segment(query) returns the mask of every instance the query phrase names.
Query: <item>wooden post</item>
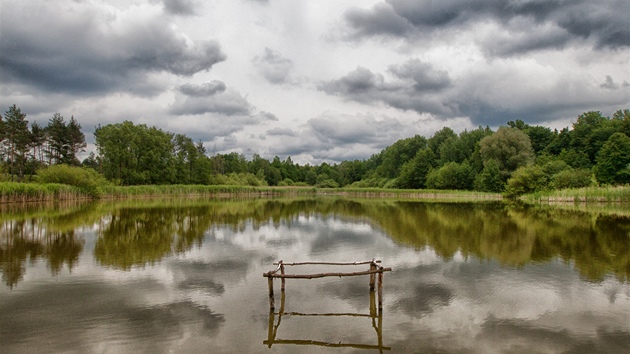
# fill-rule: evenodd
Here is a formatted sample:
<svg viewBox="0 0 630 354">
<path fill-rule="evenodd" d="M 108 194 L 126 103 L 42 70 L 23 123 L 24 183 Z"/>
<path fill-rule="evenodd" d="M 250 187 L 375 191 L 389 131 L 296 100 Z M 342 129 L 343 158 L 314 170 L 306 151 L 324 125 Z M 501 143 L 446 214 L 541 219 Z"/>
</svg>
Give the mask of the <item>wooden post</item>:
<svg viewBox="0 0 630 354">
<path fill-rule="evenodd" d="M 279 261 L 280 267 L 281 275 L 285 275 L 285 267 L 282 261 L 282 260 Z M 281 278 L 281 291 L 284 292 L 285 290 L 285 278 Z"/>
<path fill-rule="evenodd" d="M 382 293 L 383 273 L 383 267 L 379 267 L 380 272 L 378 274 L 378 309 L 381 310 L 382 308 Z"/>
<path fill-rule="evenodd" d="M 373 322 L 377 315 L 376 305 L 375 294 L 373 290 L 371 291 L 370 292 L 370 315 L 372 318 Z"/>
<path fill-rule="evenodd" d="M 374 291 L 375 289 L 375 274 L 370 274 L 370 284 L 369 282 L 370 287 L 370 291 Z M 370 262 L 370 271 L 372 271 L 376 270 L 377 266 L 373 259 L 371 264 Z"/>
<path fill-rule="evenodd" d="M 275 337 L 275 333 L 274 329 L 275 325 L 275 315 L 274 310 L 275 309 L 271 308 L 269 313 L 268 328 L 268 346 L 270 349 L 273 344 Z"/>
<path fill-rule="evenodd" d="M 273 312 L 274 307 L 275 309 L 275 304 L 273 286 L 273 278 L 270 273 L 268 279 L 269 294 L 269 298 L 270 308 Z"/>
</svg>

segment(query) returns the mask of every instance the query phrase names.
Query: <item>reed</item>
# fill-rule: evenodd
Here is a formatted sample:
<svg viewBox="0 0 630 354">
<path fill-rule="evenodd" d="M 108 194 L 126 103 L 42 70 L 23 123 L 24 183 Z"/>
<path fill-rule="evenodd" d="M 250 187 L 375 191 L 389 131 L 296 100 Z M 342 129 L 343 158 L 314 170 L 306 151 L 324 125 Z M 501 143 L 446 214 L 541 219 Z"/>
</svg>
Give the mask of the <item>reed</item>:
<svg viewBox="0 0 630 354">
<path fill-rule="evenodd" d="M 55 200 L 73 200 L 90 198 L 90 196 L 77 187 L 61 184 L 40 184 L 30 183 L 8 182 L 0 182 L 0 203 L 6 203 L 43 202 Z"/>
<path fill-rule="evenodd" d="M 521 200 L 531 203 L 556 203 L 560 202 L 571 203 L 582 203 L 587 202 L 607 203 L 611 202 L 618 203 L 626 203 L 630 202 L 630 184 L 623 186 L 612 186 L 590 187 L 538 192 L 522 196 Z"/>
</svg>

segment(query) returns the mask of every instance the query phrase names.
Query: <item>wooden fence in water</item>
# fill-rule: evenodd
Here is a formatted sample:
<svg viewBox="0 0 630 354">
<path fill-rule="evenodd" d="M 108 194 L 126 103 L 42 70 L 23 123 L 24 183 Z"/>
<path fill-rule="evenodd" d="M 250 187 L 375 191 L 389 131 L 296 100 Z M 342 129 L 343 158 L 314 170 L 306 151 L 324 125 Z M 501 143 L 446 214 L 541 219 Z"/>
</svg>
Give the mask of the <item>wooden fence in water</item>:
<svg viewBox="0 0 630 354">
<path fill-rule="evenodd" d="M 381 352 L 392 349 L 383 345 L 382 326 L 383 315 L 382 310 L 383 297 L 382 293 L 383 273 L 393 269 L 380 266 L 381 261 L 373 259 L 371 261 L 357 262 L 285 262 L 281 260 L 273 263 L 277 268 L 262 275 L 268 278 L 270 312 L 269 317 L 268 338 L 262 343 L 270 348 L 274 344 L 313 345 L 327 347 L 345 347 L 359 349 L 375 349 Z M 286 312 L 284 308 L 285 300 L 285 279 L 308 279 L 328 277 L 343 277 L 369 275 L 369 289 L 370 299 L 369 314 L 347 313 L 312 313 Z M 342 316 L 347 317 L 370 318 L 377 335 L 377 345 L 345 343 L 334 343 L 311 340 L 297 339 L 277 339 L 277 332 L 283 316 L 332 317 Z M 301 274 L 286 274 L 286 266 L 300 266 L 302 265 L 350 266 L 363 265 L 369 265 L 369 269 L 365 271 L 351 272 L 336 272 Z M 274 286 L 273 281 L 275 277 L 281 279 L 281 299 L 279 312 L 275 312 Z M 378 312 L 375 299 L 375 287 L 378 294 Z M 278 315 L 277 325 L 275 319 Z"/>
<path fill-rule="evenodd" d="M 308 279 L 328 277 L 342 277 L 366 275 L 370 275 L 369 287 L 370 291 L 375 291 L 376 279 L 378 275 L 378 308 L 382 310 L 382 293 L 383 273 L 393 269 L 380 266 L 381 260 L 372 259 L 371 261 L 353 262 L 283 262 L 282 260 L 272 263 L 278 267 L 276 269 L 263 274 L 263 276 L 268 278 L 269 298 L 270 308 L 274 310 L 275 306 L 273 278 L 281 278 L 281 291 L 285 291 L 285 279 Z M 344 266 L 369 265 L 369 270 L 356 272 L 334 272 L 322 273 L 300 274 L 286 274 L 285 269 L 286 266 L 299 266 L 302 265 L 321 265 Z"/>
</svg>

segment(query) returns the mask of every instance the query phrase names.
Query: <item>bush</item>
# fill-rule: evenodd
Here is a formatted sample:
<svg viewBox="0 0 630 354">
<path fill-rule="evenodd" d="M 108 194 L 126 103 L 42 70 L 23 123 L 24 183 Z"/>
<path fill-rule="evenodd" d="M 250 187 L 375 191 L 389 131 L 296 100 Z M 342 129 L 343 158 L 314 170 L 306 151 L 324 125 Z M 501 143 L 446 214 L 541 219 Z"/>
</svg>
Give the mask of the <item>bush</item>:
<svg viewBox="0 0 630 354">
<path fill-rule="evenodd" d="M 255 175 L 251 173 L 231 173 L 227 175 L 223 175 L 219 174 L 212 176 L 211 180 L 211 184 L 216 185 L 222 185 L 245 186 L 266 186 L 267 184 L 265 180 L 261 180 Z"/>
<path fill-rule="evenodd" d="M 293 186 L 295 185 L 294 181 L 288 178 L 283 179 L 278 185 L 279 186 Z"/>
<path fill-rule="evenodd" d="M 58 165 L 54 165 L 37 171 L 38 179 L 38 183 L 53 183 L 69 185 L 77 187 L 85 193 L 93 197 L 99 197 L 102 193 L 101 187 L 109 184 L 106 178 L 91 168 L 70 166 L 63 164 Z"/>
<path fill-rule="evenodd" d="M 581 188 L 591 186 L 593 183 L 591 170 L 587 169 L 567 169 L 569 170 L 564 170 L 552 176 L 550 186 L 553 189 Z"/>
<path fill-rule="evenodd" d="M 322 181 L 317 184 L 317 187 L 322 188 L 339 188 L 339 184 L 335 181 L 332 179 L 327 179 Z"/>
<path fill-rule="evenodd" d="M 548 177 L 540 166 L 534 165 L 530 165 L 528 166 L 520 167 L 515 171 L 507 182 L 505 193 L 507 197 L 513 197 L 532 192 L 544 190 L 548 188 Z"/>
<path fill-rule="evenodd" d="M 430 189 L 447 189 L 468 190 L 472 189 L 474 178 L 474 173 L 470 165 L 466 162 L 459 164 L 455 162 L 450 162 L 437 169 L 431 169 L 427 176 L 426 187 Z"/>
</svg>

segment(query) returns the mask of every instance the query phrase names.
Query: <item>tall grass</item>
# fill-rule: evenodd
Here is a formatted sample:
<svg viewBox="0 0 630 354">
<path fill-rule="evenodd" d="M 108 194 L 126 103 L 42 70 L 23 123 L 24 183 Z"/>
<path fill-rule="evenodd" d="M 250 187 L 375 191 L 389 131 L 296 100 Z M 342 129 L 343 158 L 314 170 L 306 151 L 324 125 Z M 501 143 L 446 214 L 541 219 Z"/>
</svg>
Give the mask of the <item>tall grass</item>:
<svg viewBox="0 0 630 354">
<path fill-rule="evenodd" d="M 174 196 L 217 195 L 290 195 L 303 194 L 306 189 L 244 186 L 230 185 L 183 185 L 145 185 L 141 186 L 102 186 L 103 198 L 122 199 L 126 198 L 141 197 Z M 306 190 L 314 191 L 313 187 Z"/>
<path fill-rule="evenodd" d="M 57 183 L 47 184 L 21 183 L 16 182 L 0 182 L 0 203 L 31 202 L 38 202 L 56 200 L 85 199 L 91 197 L 78 187 L 62 184 L 55 184 Z"/>
<path fill-rule="evenodd" d="M 521 200 L 532 203 L 547 203 L 568 202 L 572 203 L 583 202 L 605 202 L 626 203 L 630 203 L 630 184 L 623 186 L 612 186 L 590 187 L 538 192 L 522 196 Z"/>
</svg>

